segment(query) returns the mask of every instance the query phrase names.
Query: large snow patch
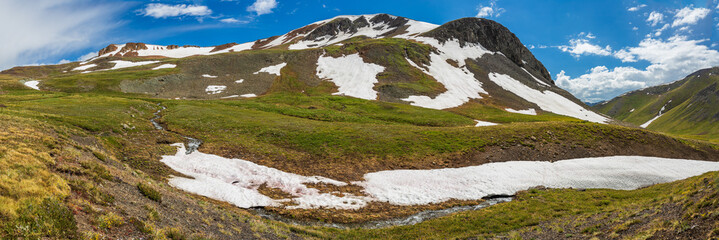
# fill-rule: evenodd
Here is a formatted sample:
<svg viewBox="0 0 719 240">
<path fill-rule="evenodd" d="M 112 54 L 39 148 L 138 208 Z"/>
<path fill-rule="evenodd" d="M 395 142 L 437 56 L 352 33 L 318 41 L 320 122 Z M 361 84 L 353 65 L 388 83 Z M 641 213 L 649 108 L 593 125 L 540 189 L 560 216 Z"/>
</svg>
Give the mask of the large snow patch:
<svg viewBox="0 0 719 240">
<path fill-rule="evenodd" d="M 395 170 L 370 173 L 363 176 L 367 181 L 355 183 L 365 187 L 365 192 L 378 201 L 384 201 L 398 205 L 418 205 L 443 202 L 452 199 L 471 200 L 494 195 L 508 195 L 537 186 L 544 186 L 552 188 L 606 188 L 622 190 L 636 189 L 654 184 L 674 181 L 702 174 L 706 172 L 719 170 L 719 163 L 702 161 L 633 156 L 615 156 L 613 157 L 585 158 L 552 162 L 520 161 L 485 164 L 471 167 L 429 170 Z"/>
<path fill-rule="evenodd" d="M 338 85 L 338 92 L 332 95 L 343 95 L 370 100 L 375 100 L 378 93 L 373 89 L 375 83 L 377 83 L 376 75 L 384 71 L 385 67 L 370 63 L 365 63 L 363 59 L 357 53 L 336 58 L 329 56 L 320 56 L 317 63 L 317 76 L 322 79 L 327 79 Z"/>
</svg>

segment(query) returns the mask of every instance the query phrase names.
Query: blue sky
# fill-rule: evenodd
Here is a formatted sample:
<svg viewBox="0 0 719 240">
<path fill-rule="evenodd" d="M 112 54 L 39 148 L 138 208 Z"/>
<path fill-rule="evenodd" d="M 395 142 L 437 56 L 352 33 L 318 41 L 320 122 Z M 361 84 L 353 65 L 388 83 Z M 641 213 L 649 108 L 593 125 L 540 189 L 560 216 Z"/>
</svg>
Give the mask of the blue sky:
<svg viewBox="0 0 719 240">
<path fill-rule="evenodd" d="M 194 1 L 172 0 L 137 1 L 89 0 L 36 0 L 33 5 L 21 0 L 3 0 L 0 5 L 0 27 L 6 36 L 18 36 L 0 39 L 5 50 L 0 55 L 0 68 L 33 64 L 51 64 L 81 59 L 111 43 L 141 42 L 165 45 L 169 44 L 210 46 L 233 42 L 242 43 L 285 33 L 313 22 L 341 15 L 376 13 L 386 13 L 432 23 L 439 24 L 463 17 L 483 17 L 495 20 L 509 28 L 545 65 L 559 85 L 586 101 L 596 101 L 610 98 L 627 91 L 676 80 L 700 68 L 719 65 L 719 3 L 715 0 L 693 1 L 530 1 L 497 0 L 493 1 L 426 1 L 378 1 L 374 0 L 356 1 L 315 0 L 303 1 L 277 0 L 214 0 Z"/>
</svg>

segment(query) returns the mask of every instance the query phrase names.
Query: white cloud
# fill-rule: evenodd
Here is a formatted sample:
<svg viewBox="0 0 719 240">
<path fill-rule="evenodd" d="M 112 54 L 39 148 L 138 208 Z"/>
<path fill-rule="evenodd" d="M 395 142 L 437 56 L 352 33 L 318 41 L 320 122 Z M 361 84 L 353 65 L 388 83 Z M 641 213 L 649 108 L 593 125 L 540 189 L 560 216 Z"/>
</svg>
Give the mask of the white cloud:
<svg viewBox="0 0 719 240">
<path fill-rule="evenodd" d="M 582 55 L 595 55 L 606 56 L 611 55 L 612 51 L 611 47 L 607 45 L 607 46 L 603 47 L 590 43 L 588 39 L 579 38 L 577 39 L 572 39 L 569 41 L 569 45 L 558 46 L 557 48 L 564 52 L 567 52 L 571 54 L 575 57 L 578 57 Z M 594 38 L 594 35 L 589 34 L 584 37 L 590 38 Z"/>
<path fill-rule="evenodd" d="M 251 12 L 255 12 L 258 16 L 261 15 L 265 14 L 272 13 L 272 9 L 276 8 L 278 3 L 274 0 L 256 0 L 251 6 L 247 7 L 247 11 Z"/>
<path fill-rule="evenodd" d="M 1 0 L 0 5 L 0 28 L 3 32 L 4 37 L 0 38 L 0 45 L 2 49 L 0 53 L 0 69 L 5 69 L 13 66 L 30 64 L 42 62 L 55 62 L 54 58 L 67 55 L 83 49 L 92 44 L 105 41 L 107 31 L 117 26 L 115 18 L 121 12 L 126 10 L 127 6 L 123 3 L 99 3 L 89 0 L 37 0 L 30 3 L 25 0 Z"/>
<path fill-rule="evenodd" d="M 674 18 L 676 19 L 672 22 L 672 27 L 675 27 L 683 25 L 694 25 L 700 20 L 706 17 L 710 12 L 710 10 L 706 8 L 695 8 L 685 7 L 677 12 Z"/>
<path fill-rule="evenodd" d="M 143 15 L 152 17 L 157 18 L 162 18 L 184 16 L 192 16 L 199 17 L 206 16 L 212 14 L 212 12 L 207 6 L 199 5 L 188 5 L 184 4 L 172 5 L 157 3 L 147 4 L 146 8 L 142 10 Z"/>
<path fill-rule="evenodd" d="M 496 1 L 491 1 L 489 5 L 489 6 L 480 5 L 476 8 L 478 12 L 475 17 L 481 18 L 485 18 L 498 17 L 506 11 L 502 8 L 498 8 L 496 5 Z"/>
<path fill-rule="evenodd" d="M 636 26 L 631 29 L 635 31 L 638 30 L 638 26 L 637 28 Z"/>
<path fill-rule="evenodd" d="M 637 47 L 626 48 L 614 53 L 614 56 L 626 62 L 631 62 L 640 60 L 650 62 L 649 66 L 642 70 L 632 67 L 616 67 L 611 70 L 605 66 L 598 66 L 591 69 L 589 73 L 580 76 L 576 78 L 572 78 L 563 71 L 556 75 L 557 79 L 557 85 L 568 90 L 576 96 L 586 101 L 594 101 L 605 100 L 628 91 L 678 80 L 696 70 L 719 65 L 719 52 L 713 50 L 702 44 L 708 40 L 690 40 L 682 36 L 675 36 L 666 40 L 647 38 L 641 41 Z"/>
<path fill-rule="evenodd" d="M 662 33 L 664 31 L 669 28 L 669 24 L 665 24 L 660 28 L 655 30 L 654 35 L 656 37 L 660 36 Z"/>
<path fill-rule="evenodd" d="M 247 23 L 250 21 L 235 19 L 237 18 L 224 18 L 226 19 L 221 19 L 220 22 L 227 23 Z"/>
<path fill-rule="evenodd" d="M 663 22 L 664 16 L 663 14 L 658 12 L 652 11 L 646 21 L 650 23 L 652 25 L 650 26 L 655 26 L 660 23 Z"/>
<path fill-rule="evenodd" d="M 98 56 L 98 52 L 90 52 L 86 54 L 81 56 L 76 60 L 78 61 L 85 61 L 96 56 Z"/>
<path fill-rule="evenodd" d="M 628 8 L 627 10 L 631 12 L 637 11 L 647 6 L 646 4 L 643 4 L 633 7 Z"/>
</svg>

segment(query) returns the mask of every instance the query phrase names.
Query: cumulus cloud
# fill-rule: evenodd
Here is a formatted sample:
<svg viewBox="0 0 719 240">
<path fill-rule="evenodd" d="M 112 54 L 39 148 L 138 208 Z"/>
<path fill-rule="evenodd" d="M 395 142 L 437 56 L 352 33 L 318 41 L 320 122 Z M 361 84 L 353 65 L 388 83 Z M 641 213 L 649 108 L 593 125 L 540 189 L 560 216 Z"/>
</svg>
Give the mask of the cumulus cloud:
<svg viewBox="0 0 719 240">
<path fill-rule="evenodd" d="M 122 11 L 127 9 L 124 3 L 106 3 L 89 0 L 37 0 L 30 3 L 24 0 L 1 0 L 0 5 L 0 27 L 5 37 L 0 38 L 0 45 L 2 49 L 0 53 L 0 70 L 19 65 L 27 65 L 40 62 L 56 61 L 51 59 L 81 50 L 94 43 L 105 41 L 107 31 L 117 26 L 114 19 Z"/>
<path fill-rule="evenodd" d="M 631 7 L 627 9 L 628 11 L 633 12 L 640 10 L 640 9 L 645 7 L 648 5 L 644 4 L 639 5 L 634 7 Z"/>
<path fill-rule="evenodd" d="M 253 4 L 247 7 L 247 11 L 251 12 L 255 12 L 258 16 L 261 15 L 265 14 L 272 13 L 272 9 L 276 8 L 278 3 L 276 0 L 256 0 Z"/>
<path fill-rule="evenodd" d="M 478 12 L 475 17 L 481 18 L 485 18 L 498 17 L 505 12 L 505 9 L 497 7 L 496 5 L 496 1 L 491 1 L 489 5 L 489 6 L 480 5 L 476 8 Z"/>
<path fill-rule="evenodd" d="M 664 16 L 663 14 L 658 12 L 652 11 L 646 21 L 652 26 L 655 26 L 660 23 L 663 22 Z"/>
<path fill-rule="evenodd" d="M 579 33 L 579 38 L 569 40 L 569 45 L 564 45 L 556 47 L 564 52 L 569 53 L 575 57 L 578 57 L 582 55 L 593 55 L 608 56 L 612 54 L 612 50 L 610 46 L 601 47 L 601 46 L 591 43 L 590 44 L 590 39 L 594 39 L 597 37 L 591 33 L 585 33 Z"/>
<path fill-rule="evenodd" d="M 628 62 L 639 61 L 645 61 L 650 64 L 644 70 L 631 67 L 617 67 L 610 69 L 605 66 L 598 66 L 593 68 L 587 73 L 575 78 L 570 77 L 563 71 L 556 75 L 556 83 L 561 87 L 568 90 L 576 96 L 586 101 L 593 101 L 605 100 L 628 91 L 678 80 L 696 70 L 719 65 L 719 53 L 702 44 L 708 40 L 689 40 L 683 36 L 675 36 L 666 40 L 647 38 L 641 41 L 638 46 L 622 49 L 616 52 L 614 56 Z"/>
<path fill-rule="evenodd" d="M 183 16 L 191 16 L 198 17 L 207 16 L 213 13 L 207 6 L 199 5 L 188 5 L 184 4 L 172 5 L 157 3 L 146 4 L 146 8 L 141 11 L 144 16 L 148 16 L 156 18 L 163 18 Z"/>
<path fill-rule="evenodd" d="M 694 8 L 686 7 L 679 10 L 674 17 L 674 20 L 671 27 L 675 27 L 685 25 L 694 25 L 700 20 L 706 17 L 710 12 L 710 10 L 706 8 Z"/>
</svg>

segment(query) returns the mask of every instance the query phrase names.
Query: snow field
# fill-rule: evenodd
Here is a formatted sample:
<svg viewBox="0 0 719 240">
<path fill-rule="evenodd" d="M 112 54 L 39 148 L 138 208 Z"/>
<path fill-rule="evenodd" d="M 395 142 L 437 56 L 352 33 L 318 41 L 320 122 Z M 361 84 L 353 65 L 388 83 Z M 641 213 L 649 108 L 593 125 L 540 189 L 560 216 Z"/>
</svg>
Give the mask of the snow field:
<svg viewBox="0 0 719 240">
<path fill-rule="evenodd" d="M 174 155 L 162 157 L 161 161 L 176 171 L 193 178 L 173 177 L 169 181 L 171 185 L 183 190 L 215 199 L 228 202 L 243 208 L 267 206 L 280 206 L 285 202 L 294 202 L 286 208 L 321 208 L 358 209 L 373 201 L 387 202 L 396 205 L 421 205 L 446 201 L 451 199 L 474 200 L 493 195 L 512 195 L 519 191 L 538 186 L 544 186 L 552 188 L 605 188 L 623 190 L 636 189 L 654 184 L 675 181 L 713 171 L 719 171 L 719 162 L 715 162 L 635 156 L 621 156 L 575 159 L 552 162 L 528 161 L 517 161 L 494 163 L 468 167 L 424 170 L 390 170 L 364 174 L 365 180 L 351 183 L 363 187 L 368 197 L 358 196 L 347 193 L 340 197 L 327 193 L 321 193 L 316 189 L 307 187 L 304 183 L 320 183 L 343 186 L 347 183 L 318 176 L 309 177 L 285 172 L 240 159 L 231 159 L 195 151 L 188 155 L 183 144 L 172 144 L 178 148 L 178 152 Z M 272 199 L 260 193 L 257 189 L 262 185 L 278 189 L 293 196 L 291 199 Z"/>
<path fill-rule="evenodd" d="M 370 63 L 365 63 L 363 59 L 357 53 L 336 58 L 329 56 L 320 56 L 317 63 L 317 76 L 322 79 L 326 79 L 334 83 L 338 88 L 338 92 L 332 95 L 342 95 L 371 100 L 375 100 L 378 94 L 373 88 L 375 83 L 377 83 L 376 75 L 384 71 L 385 67 Z"/>
</svg>

